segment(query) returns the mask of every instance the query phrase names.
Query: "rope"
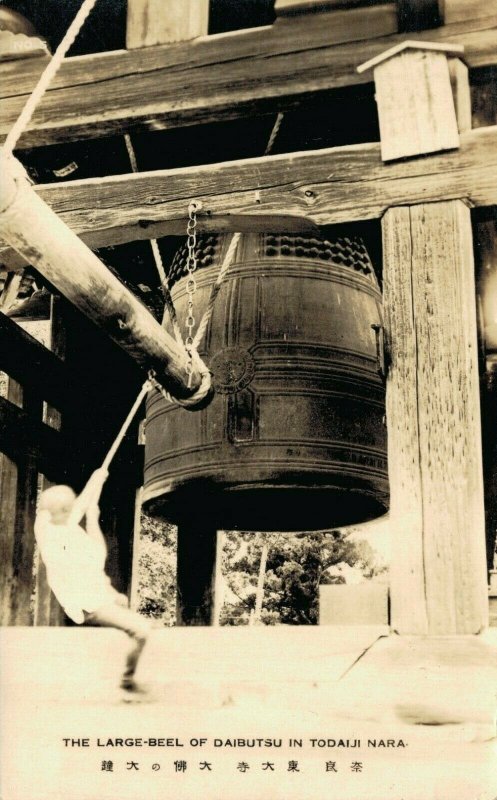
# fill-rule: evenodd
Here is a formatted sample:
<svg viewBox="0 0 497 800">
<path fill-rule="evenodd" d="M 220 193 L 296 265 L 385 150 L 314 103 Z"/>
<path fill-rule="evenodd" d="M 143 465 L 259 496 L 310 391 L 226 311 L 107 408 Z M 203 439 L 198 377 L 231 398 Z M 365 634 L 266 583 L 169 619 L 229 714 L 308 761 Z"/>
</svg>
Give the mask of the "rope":
<svg viewBox="0 0 497 800">
<path fill-rule="evenodd" d="M 212 287 L 207 306 L 199 325 L 193 341 L 192 350 L 196 352 L 202 340 L 212 315 L 215 302 L 225 276 L 234 258 L 235 252 L 241 237 L 241 233 L 235 233 L 232 238 L 219 272 L 215 282 Z M 268 142 L 265 149 L 264 155 L 268 155 L 272 149 L 280 128 L 284 116 L 282 112 L 279 112 L 274 123 Z"/>
<path fill-rule="evenodd" d="M 281 126 L 284 116 L 283 112 L 279 112 L 277 115 L 276 120 L 273 127 L 265 150 L 264 155 L 268 155 L 271 151 Z"/>
<path fill-rule="evenodd" d="M 157 240 L 151 238 L 150 244 L 155 263 L 161 284 L 161 288 L 164 298 L 166 307 L 168 311 L 176 341 L 184 348 L 184 344 L 173 301 L 171 296 L 168 278 L 164 267 Z M 124 137 L 132 171 L 135 173 L 139 173 L 135 150 L 131 138 L 129 134 L 125 134 Z"/>
<path fill-rule="evenodd" d="M 44 70 L 17 120 L 7 135 L 4 146 L 4 151 L 7 156 L 11 156 L 23 132 L 29 123 L 38 104 L 41 100 L 83 25 L 98 0 L 83 0 L 82 4 L 51 59 Z"/>
<path fill-rule="evenodd" d="M 231 241 L 220 269 L 215 282 L 212 286 L 211 291 L 206 309 L 199 324 L 198 328 L 193 340 L 192 349 L 196 352 L 202 340 L 212 315 L 215 302 L 225 276 L 233 260 L 234 255 L 242 233 L 235 233 L 232 237 Z"/>
<path fill-rule="evenodd" d="M 149 371 L 148 375 L 148 379 L 154 389 L 155 389 L 168 401 L 179 405 L 187 409 L 194 409 L 208 396 L 211 390 L 211 375 L 210 371 L 206 366 L 196 351 L 192 349 L 192 360 L 194 365 L 201 375 L 201 382 L 199 387 L 191 397 L 182 399 L 175 398 L 157 381 L 153 370 Z"/>
<path fill-rule="evenodd" d="M 109 450 L 102 464 L 102 469 L 108 470 L 109 466 L 123 439 L 126 434 L 129 427 L 143 400 L 146 395 L 152 388 L 152 384 L 150 380 L 146 380 L 143 385 L 119 432 Z"/>
</svg>

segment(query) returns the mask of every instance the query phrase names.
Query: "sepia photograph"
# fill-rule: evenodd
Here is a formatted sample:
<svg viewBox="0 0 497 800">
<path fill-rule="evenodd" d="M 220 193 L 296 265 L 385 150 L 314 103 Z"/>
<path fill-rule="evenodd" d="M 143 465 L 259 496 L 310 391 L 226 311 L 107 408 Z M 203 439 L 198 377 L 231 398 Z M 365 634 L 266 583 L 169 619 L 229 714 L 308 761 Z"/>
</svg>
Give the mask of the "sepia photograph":
<svg viewBox="0 0 497 800">
<path fill-rule="evenodd" d="M 497 800 L 497 0 L 0 0 L 0 800 Z"/>
</svg>

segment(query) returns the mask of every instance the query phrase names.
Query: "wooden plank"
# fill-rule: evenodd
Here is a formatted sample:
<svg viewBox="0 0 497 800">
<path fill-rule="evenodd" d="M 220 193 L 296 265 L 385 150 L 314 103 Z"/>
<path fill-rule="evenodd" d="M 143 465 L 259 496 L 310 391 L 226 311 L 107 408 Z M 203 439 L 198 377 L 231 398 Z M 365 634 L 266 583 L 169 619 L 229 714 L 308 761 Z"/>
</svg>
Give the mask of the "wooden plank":
<svg viewBox="0 0 497 800">
<path fill-rule="evenodd" d="M 392 365 L 388 380 L 389 465 L 391 500 L 397 531 L 392 584 L 392 625 L 400 633 L 477 634 L 488 622 L 478 363 L 473 255 L 470 210 L 461 200 L 390 210 L 383 219 L 384 243 L 384 278 Z"/>
<path fill-rule="evenodd" d="M 472 126 L 471 91 L 469 80 L 469 71 L 467 67 L 460 58 L 449 58 L 448 63 L 458 129 L 460 133 L 471 130 Z"/>
<path fill-rule="evenodd" d="M 436 28 L 443 23 L 443 4 L 444 0 L 397 0 L 399 31 L 406 32 L 420 31 L 426 29 Z"/>
<path fill-rule="evenodd" d="M 204 207 L 198 218 L 199 230 L 238 230 L 242 214 L 259 215 L 262 229 L 269 230 L 283 212 L 309 224 L 322 225 L 379 218 L 389 207 L 411 203 L 467 197 L 474 206 L 497 205 L 497 126 L 470 131 L 461 135 L 461 145 L 458 151 L 411 161 L 382 164 L 379 143 L 364 144 L 266 157 L 212 165 L 39 186 L 35 189 L 52 208 L 90 247 L 184 232 L 189 199 L 194 196 L 202 201 Z M 14 262 L 5 250 L 0 255 L 1 260 Z M 266 222 L 265 216 L 275 215 Z"/>
<path fill-rule="evenodd" d="M 443 11 L 445 24 L 452 24 L 458 22 L 465 22 L 471 19 L 475 19 L 487 17 L 491 14 L 497 14 L 497 0 L 443 0 Z"/>
<path fill-rule="evenodd" d="M 275 0 L 274 7 L 275 14 L 278 16 L 287 16 L 297 14 L 337 9 L 360 7 L 382 4 L 382 0 Z"/>
<path fill-rule="evenodd" d="M 190 397 L 200 385 L 201 379 L 197 369 L 192 372 L 190 389 L 187 371 L 187 358 L 184 348 L 177 343 L 137 299 L 104 265 L 36 194 L 26 180 L 17 180 L 5 163 L 2 168 L 0 192 L 4 206 L 0 214 L 1 237 L 37 268 L 50 283 L 99 326 L 146 370 L 155 369 L 158 380 L 167 384 L 167 388 L 178 398 Z"/>
<path fill-rule="evenodd" d="M 388 210 L 382 220 L 383 248 L 383 304 L 385 319 L 387 351 L 390 358 L 386 398 L 386 413 L 388 437 L 388 455 L 390 498 L 390 528 L 392 532 L 392 552 L 390 578 L 391 606 L 391 624 L 394 631 L 422 634 L 427 632 L 428 626 L 423 577 L 423 533 L 421 473 L 419 459 L 419 431 L 417 406 L 415 321 L 413 317 L 412 283 L 408 278 L 412 260 L 412 243 L 410 233 L 410 211 L 408 207 Z"/>
<path fill-rule="evenodd" d="M 62 409 L 71 405 L 74 400 L 75 391 L 79 393 L 84 392 L 84 387 L 80 385 L 77 374 L 65 366 L 62 360 L 56 355 L 45 347 L 21 327 L 4 315 L 0 313 L 0 368 L 17 381 L 38 394 L 42 398 L 58 409 Z"/>
<path fill-rule="evenodd" d="M 61 434 L 53 428 L 41 421 L 41 410 L 39 420 L 35 420 L 33 416 L 5 398 L 0 397 L 0 451 L 6 454 L 11 460 L 17 460 L 26 455 L 37 461 L 40 470 L 51 479 L 63 482 L 69 455 L 65 441 Z"/>
<path fill-rule="evenodd" d="M 374 66 L 375 94 L 377 102 L 380 130 L 382 159 L 386 161 L 458 148 L 459 136 L 446 53 L 414 49 L 407 49 Z"/>
<path fill-rule="evenodd" d="M 21 138 L 20 147 L 31 147 L 60 141 L 96 137 L 126 130 L 170 128 L 291 108 L 314 92 L 368 82 L 371 77 L 356 73 L 357 62 L 371 58 L 407 38 L 398 34 L 395 10 L 391 4 L 279 19 L 273 26 L 208 37 L 194 42 L 76 57 L 65 62 L 39 106 L 27 131 Z M 465 45 L 465 60 L 470 68 L 497 63 L 496 16 L 449 25 L 416 34 L 416 39 Z M 0 136 L 4 137 L 18 116 L 45 63 L 40 59 L 5 63 L 1 69 Z"/>
<path fill-rule="evenodd" d="M 34 565 L 35 585 L 33 608 L 33 621 L 35 625 L 65 625 L 66 615 L 49 586 L 45 564 L 41 558 L 39 549 L 35 548 L 35 561 Z M 66 342 L 64 316 L 61 307 L 63 303 L 60 298 L 52 296 L 51 301 L 50 328 L 50 351 L 54 358 L 61 359 L 57 363 L 62 363 L 65 356 Z M 43 421 L 60 432 L 62 425 L 62 414 L 48 404 L 44 410 Z M 41 491 L 45 490 L 54 484 L 45 477 L 41 476 Z M 38 367 L 32 367 L 30 372 L 43 373 Z M 80 384 L 78 393 L 81 398 L 82 388 Z M 65 370 L 65 374 L 68 376 L 70 370 Z M 72 381 L 67 376 L 68 383 Z"/>
<path fill-rule="evenodd" d="M 126 48 L 130 49 L 189 40 L 208 33 L 209 0 L 127 0 Z"/>
<path fill-rule="evenodd" d="M 31 597 L 33 588 L 32 566 L 34 550 L 34 524 L 38 479 L 37 458 L 34 450 L 26 440 L 29 431 L 37 430 L 42 410 L 41 401 L 23 391 L 15 381 L 9 381 L 7 400 L 0 397 L 0 446 L 4 453 L 0 457 L 0 484 L 2 499 L 0 506 L 0 528 L 2 532 L 0 550 L 0 625 L 28 625 L 32 623 Z M 8 436 L 17 440 L 14 448 L 2 449 L 7 440 L 2 435 L 8 427 Z M 23 410 L 18 407 L 22 402 Z"/>
</svg>

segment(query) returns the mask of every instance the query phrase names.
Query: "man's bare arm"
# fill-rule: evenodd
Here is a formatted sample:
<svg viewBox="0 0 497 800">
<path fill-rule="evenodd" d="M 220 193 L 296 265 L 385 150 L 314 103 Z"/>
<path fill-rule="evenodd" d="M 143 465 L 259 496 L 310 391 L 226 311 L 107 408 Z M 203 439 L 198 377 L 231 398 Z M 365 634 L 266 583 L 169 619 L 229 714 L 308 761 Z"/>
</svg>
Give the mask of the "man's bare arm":
<svg viewBox="0 0 497 800">
<path fill-rule="evenodd" d="M 89 536 L 101 545 L 107 553 L 107 544 L 99 523 L 100 510 L 97 503 L 93 503 L 88 509 L 86 513 L 86 531 Z"/>
<path fill-rule="evenodd" d="M 69 518 L 69 524 L 78 524 L 91 506 L 94 505 L 98 506 L 99 499 L 102 491 L 103 485 L 108 475 L 107 471 L 102 469 L 98 469 L 94 471 L 83 490 L 74 502 Z"/>
</svg>

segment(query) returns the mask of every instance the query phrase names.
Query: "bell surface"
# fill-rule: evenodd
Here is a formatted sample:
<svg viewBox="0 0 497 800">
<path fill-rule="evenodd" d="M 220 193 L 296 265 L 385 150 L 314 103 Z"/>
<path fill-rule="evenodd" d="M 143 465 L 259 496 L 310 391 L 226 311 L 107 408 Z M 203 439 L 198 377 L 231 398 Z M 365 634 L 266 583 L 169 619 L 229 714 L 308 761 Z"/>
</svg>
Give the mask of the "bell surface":
<svg viewBox="0 0 497 800">
<path fill-rule="evenodd" d="M 147 401 L 144 501 L 147 512 L 177 523 L 205 514 L 218 528 L 273 531 L 316 530 L 362 522 L 385 513 L 388 497 L 384 387 L 379 373 L 374 325 L 381 325 L 381 295 L 372 264 L 361 238 L 318 239 L 284 235 L 250 234 L 242 236 L 215 305 L 200 353 L 211 370 L 215 396 L 208 408 L 195 412 L 185 410 L 154 392 Z M 231 237 L 210 235 L 199 242 L 194 313 L 198 325 Z M 180 325 L 186 317 L 186 247 L 177 252 L 170 271 L 172 294 Z"/>
</svg>

